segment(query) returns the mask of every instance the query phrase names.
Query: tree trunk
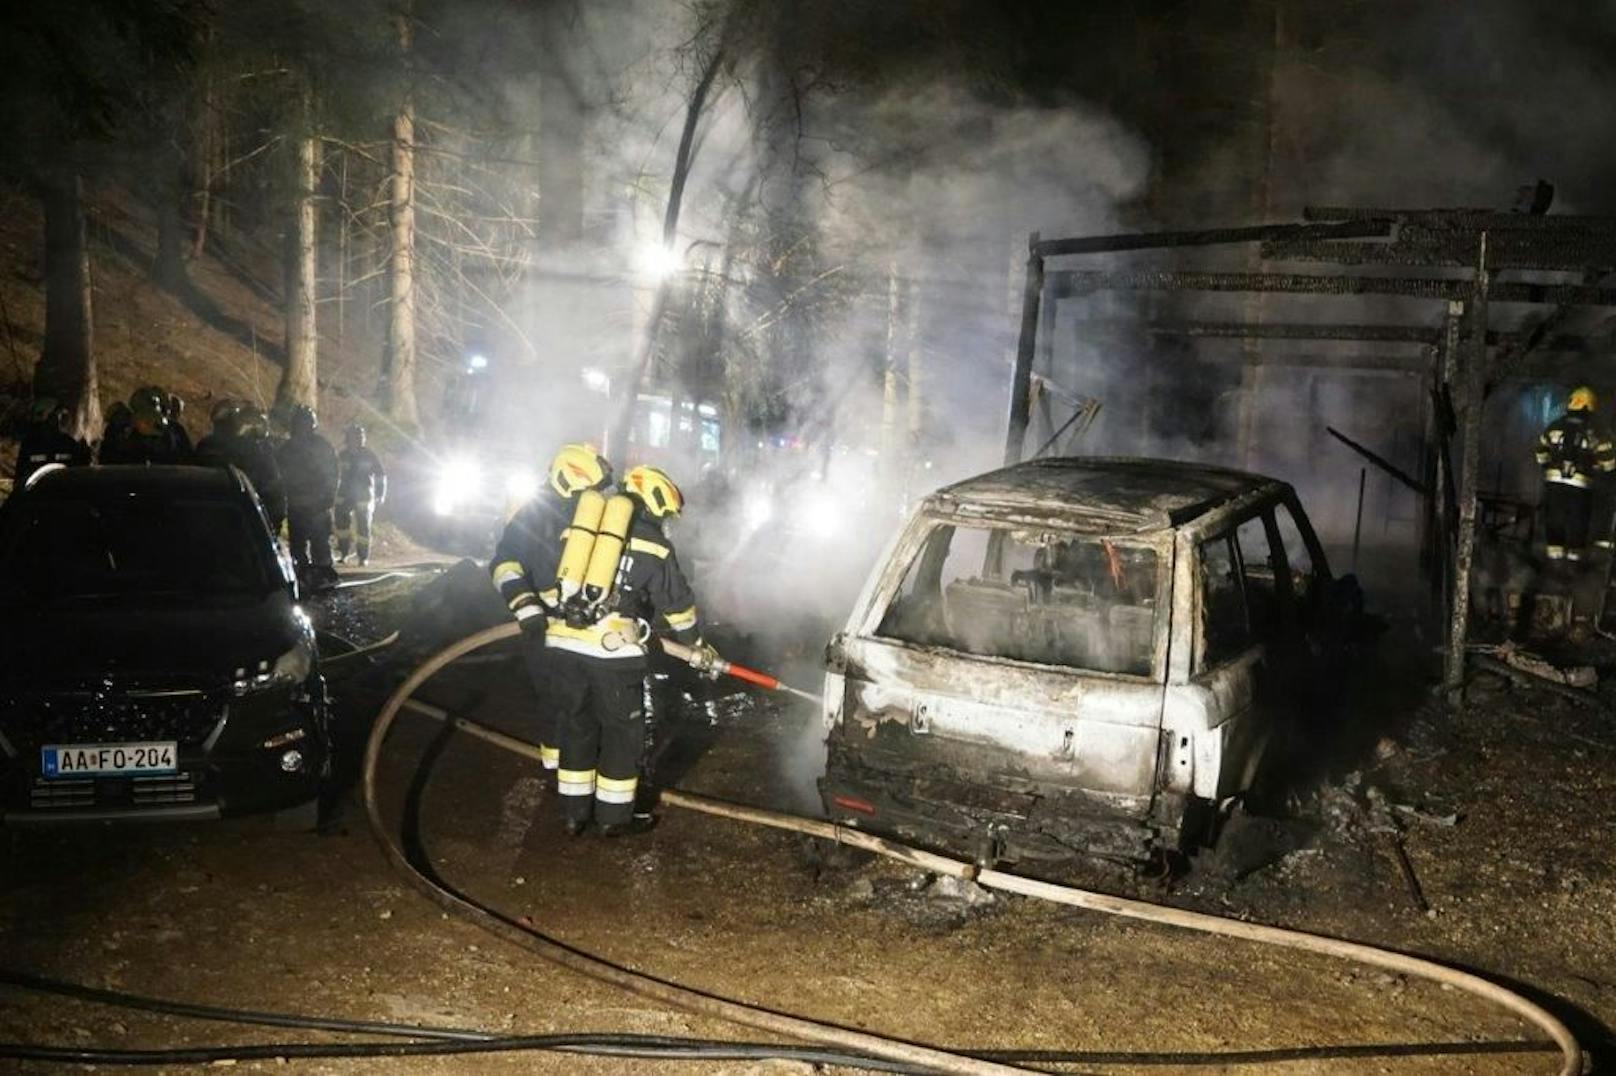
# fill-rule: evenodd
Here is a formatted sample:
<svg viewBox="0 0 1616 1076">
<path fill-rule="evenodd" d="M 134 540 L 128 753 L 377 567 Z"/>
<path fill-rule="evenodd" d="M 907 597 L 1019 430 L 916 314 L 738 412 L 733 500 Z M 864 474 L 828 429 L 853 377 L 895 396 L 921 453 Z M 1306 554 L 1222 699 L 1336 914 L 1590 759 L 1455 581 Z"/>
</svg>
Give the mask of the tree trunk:
<svg viewBox="0 0 1616 1076">
<path fill-rule="evenodd" d="M 584 115 L 581 89 L 566 71 L 569 59 L 581 45 L 570 24 L 575 15 L 566 4 L 541 4 L 538 14 L 542 49 L 539 59 L 539 130 L 538 181 L 540 195 L 538 237 L 547 253 L 576 244 L 583 236 Z"/>
<path fill-rule="evenodd" d="M 186 242 L 183 209 L 189 194 L 181 163 L 177 161 L 168 161 L 165 153 L 165 160 L 161 166 L 170 179 L 160 184 L 157 193 L 157 212 L 158 244 L 152 272 L 153 280 L 161 287 L 172 292 L 183 292 L 189 285 L 185 262 Z"/>
<path fill-rule="evenodd" d="M 218 120 L 215 84 L 213 76 L 205 74 L 200 78 L 195 105 L 194 129 L 190 144 L 191 159 L 188 178 L 190 182 L 190 220 L 192 228 L 191 259 L 200 258 L 205 251 L 212 209 L 211 188 L 219 153 Z M 211 31 L 203 40 L 211 42 Z"/>
<path fill-rule="evenodd" d="M 286 337 L 286 362 L 276 396 L 276 406 L 282 408 L 299 405 L 317 407 L 317 337 L 316 314 L 317 284 L 317 208 L 316 193 L 320 152 L 320 141 L 311 133 L 304 132 L 296 141 L 295 184 L 295 232 L 288 246 L 288 265 L 285 311 Z"/>
<path fill-rule="evenodd" d="M 81 178 L 76 175 L 52 177 L 43 191 L 45 227 L 46 323 L 44 345 L 33 379 L 34 395 L 51 397 L 70 410 L 70 433 L 89 442 L 100 436 L 102 419 L 99 405 L 92 328 L 92 291 Z"/>
<path fill-rule="evenodd" d="M 414 128 L 413 102 L 407 96 L 394 118 L 392 149 L 393 176 L 389 211 L 391 242 L 391 258 L 389 268 L 390 299 L 388 328 L 379 392 L 385 412 L 399 425 L 412 430 L 420 425 L 416 393 L 415 293 Z M 412 44 L 412 29 L 408 14 L 397 18 L 400 48 L 407 56 Z"/>
<path fill-rule="evenodd" d="M 882 367 L 883 379 L 883 401 L 879 443 L 879 455 L 882 472 L 889 479 L 898 472 L 901 451 L 900 412 L 903 405 L 899 366 L 900 332 L 900 282 L 896 261 L 888 261 L 887 323 Z"/>
<path fill-rule="evenodd" d="M 676 152 L 663 224 L 663 246 L 674 250 L 685 187 L 695 155 L 695 135 L 713 85 L 727 58 L 728 43 L 734 13 L 721 30 L 713 51 L 688 101 L 680 140 Z M 660 324 L 668 304 L 668 295 L 674 274 L 668 273 L 659 282 L 653 301 L 649 319 L 636 364 L 614 393 L 617 397 L 615 414 L 606 439 L 608 452 L 617 452 L 627 448 L 634 421 L 639 392 L 649 366 L 655 355 Z"/>
<path fill-rule="evenodd" d="M 922 457 L 921 446 L 924 435 L 925 412 L 924 397 L 924 358 L 921 346 L 919 307 L 919 286 L 911 278 L 907 284 L 905 299 L 907 307 L 907 359 L 906 366 L 907 394 L 907 445 L 912 462 Z"/>
</svg>

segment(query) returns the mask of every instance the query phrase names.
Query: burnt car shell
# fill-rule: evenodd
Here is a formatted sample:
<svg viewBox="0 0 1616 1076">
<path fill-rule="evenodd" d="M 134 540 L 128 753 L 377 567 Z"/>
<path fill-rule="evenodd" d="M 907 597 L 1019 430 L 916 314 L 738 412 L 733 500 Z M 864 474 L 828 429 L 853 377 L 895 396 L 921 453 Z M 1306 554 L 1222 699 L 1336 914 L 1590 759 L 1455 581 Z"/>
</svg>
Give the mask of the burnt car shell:
<svg viewBox="0 0 1616 1076">
<path fill-rule="evenodd" d="M 296 601 L 295 584 L 250 486 L 234 468 L 156 467 L 92 467 L 45 473 L 0 509 L 0 599 L 0 615 L 16 627 L 0 654 L 0 818 L 6 825 L 76 821 L 177 820 L 304 808 L 317 800 L 330 765 L 327 702 L 311 623 Z M 174 760 L 160 772 L 48 774 L 44 749 L 51 746 L 174 743 Z M 19 562 L 34 574 L 62 573 L 60 584 L 25 578 Z M 88 520 L 119 529 L 102 542 Z M 119 559 L 126 565 L 100 573 L 96 558 Z M 161 569 L 139 575 L 138 565 Z"/>
<path fill-rule="evenodd" d="M 1271 478 L 1187 463 L 1135 459 L 1067 458 L 1030 461 L 948 486 L 925 499 L 869 578 L 845 629 L 828 647 L 824 705 L 828 753 L 821 797 L 834 820 L 984 859 L 1055 859 L 1085 853 L 1140 859 L 1163 847 L 1194 845 L 1209 832 L 1205 822 L 1254 785 L 1268 745 L 1288 721 L 1318 653 L 1309 617 L 1331 582 L 1325 556 L 1290 486 Z"/>
</svg>

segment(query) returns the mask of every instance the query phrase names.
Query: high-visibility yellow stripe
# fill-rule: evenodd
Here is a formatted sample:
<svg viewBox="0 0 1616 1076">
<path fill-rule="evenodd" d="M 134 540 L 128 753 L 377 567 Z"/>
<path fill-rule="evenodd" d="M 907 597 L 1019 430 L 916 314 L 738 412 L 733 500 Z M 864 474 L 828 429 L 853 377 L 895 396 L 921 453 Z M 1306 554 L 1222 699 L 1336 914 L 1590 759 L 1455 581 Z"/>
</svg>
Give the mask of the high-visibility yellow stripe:
<svg viewBox="0 0 1616 1076">
<path fill-rule="evenodd" d="M 698 617 L 696 608 L 693 606 L 686 609 L 665 614 L 665 618 L 670 628 L 676 631 L 681 631 L 696 625 Z"/>
<path fill-rule="evenodd" d="M 491 571 L 495 586 L 502 586 L 506 583 L 524 578 L 526 573 L 521 564 L 515 561 L 507 561 L 494 565 Z"/>
<path fill-rule="evenodd" d="M 542 767 L 548 770 L 558 770 L 560 753 L 558 747 L 549 746 L 540 744 L 540 759 Z"/>
<path fill-rule="evenodd" d="M 598 801 L 605 804 L 631 804 L 634 800 L 636 794 L 634 790 L 620 791 L 610 791 L 602 789 L 597 786 L 595 796 Z"/>
<path fill-rule="evenodd" d="M 557 789 L 559 794 L 567 796 L 587 796 L 595 794 L 595 773 L 594 769 L 584 770 L 559 769 L 557 775 Z"/>
<path fill-rule="evenodd" d="M 638 775 L 626 778 L 609 778 L 602 775 L 596 778 L 596 788 L 610 791 L 632 791 L 637 787 Z"/>
<path fill-rule="evenodd" d="M 537 600 L 537 597 L 530 591 L 522 591 L 508 601 L 509 608 L 513 611 L 517 610 Z"/>
<path fill-rule="evenodd" d="M 643 538 L 632 538 L 629 543 L 629 548 L 631 552 L 645 553 L 665 560 L 671 551 L 668 547 Z"/>
</svg>

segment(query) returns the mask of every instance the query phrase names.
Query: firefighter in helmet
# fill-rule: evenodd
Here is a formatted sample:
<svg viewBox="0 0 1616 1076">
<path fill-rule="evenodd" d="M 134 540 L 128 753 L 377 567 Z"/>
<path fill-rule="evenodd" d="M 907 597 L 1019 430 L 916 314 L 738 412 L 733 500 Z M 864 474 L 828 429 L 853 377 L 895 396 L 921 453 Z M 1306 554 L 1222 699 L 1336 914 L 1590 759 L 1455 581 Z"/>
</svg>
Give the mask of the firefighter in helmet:
<svg viewBox="0 0 1616 1076">
<path fill-rule="evenodd" d="M 268 420 L 262 409 L 239 400 L 225 399 L 216 404 L 211 412 L 212 431 L 197 444 L 196 459 L 201 465 L 223 467 L 235 466 L 245 475 L 253 487 L 274 534 L 278 536 L 286 519 L 286 497 L 274 445 L 269 435 Z"/>
<path fill-rule="evenodd" d="M 363 425 L 354 422 L 345 430 L 345 447 L 339 457 L 339 475 L 335 525 L 338 537 L 337 553 L 339 562 L 346 562 L 351 553 L 356 553 L 359 565 L 363 566 L 369 563 L 373 519 L 375 511 L 387 498 L 387 474 L 379 458 L 367 444 L 367 431 Z"/>
<path fill-rule="evenodd" d="M 569 573 L 570 541 L 580 529 L 577 514 L 558 574 L 559 608 L 550 615 L 546 640 L 551 668 L 551 683 L 560 717 L 561 752 L 558 784 L 567 832 L 577 835 L 594 822 L 607 837 L 649 830 L 656 818 L 633 811 L 645 734 L 643 683 L 650 632 L 659 628 L 685 643 L 700 646 L 696 602 L 663 526 L 682 511 L 684 497 L 665 471 L 640 465 L 623 475 L 622 492 L 602 505 L 587 565 L 580 577 Z"/>
<path fill-rule="evenodd" d="M 14 488 L 21 489 L 38 469 L 51 464 L 74 466 L 90 463 L 90 451 L 87 445 L 67 432 L 70 415 L 67 408 L 51 397 L 36 397 L 30 411 L 30 421 L 22 439 L 16 462 Z"/>
<path fill-rule="evenodd" d="M 187 443 L 176 437 L 167 414 L 167 394 L 157 387 L 146 387 L 136 391 L 129 400 L 127 423 L 109 418 L 107 432 L 100 447 L 98 461 L 104 464 L 177 464 L 191 462 Z"/>
<path fill-rule="evenodd" d="M 1544 476 L 1545 553 L 1550 560 L 1580 561 L 1589 543 L 1596 481 L 1604 482 L 1616 468 L 1616 448 L 1609 433 L 1596 418 L 1597 398 L 1592 388 L 1582 386 L 1571 391 L 1566 412 L 1543 430 L 1535 455 Z"/>
<path fill-rule="evenodd" d="M 275 454 L 286 496 L 288 529 L 293 559 L 299 576 L 313 586 L 327 585 L 335 580 L 331 549 L 332 517 L 338 479 L 338 463 L 336 451 L 318 431 L 317 419 L 313 409 L 299 404 L 292 410 L 289 421 L 290 437 Z"/>
<path fill-rule="evenodd" d="M 560 751 L 545 637 L 549 614 L 559 609 L 558 574 L 565 532 L 574 519 L 579 498 L 588 491 L 598 495 L 612 480 L 612 467 L 592 444 L 568 443 L 559 449 L 549 465 L 547 483 L 511 516 L 498 541 L 491 563 L 492 580 L 522 629 L 522 654 L 539 701 L 538 737 L 543 768 L 554 772 L 559 766 Z"/>
</svg>

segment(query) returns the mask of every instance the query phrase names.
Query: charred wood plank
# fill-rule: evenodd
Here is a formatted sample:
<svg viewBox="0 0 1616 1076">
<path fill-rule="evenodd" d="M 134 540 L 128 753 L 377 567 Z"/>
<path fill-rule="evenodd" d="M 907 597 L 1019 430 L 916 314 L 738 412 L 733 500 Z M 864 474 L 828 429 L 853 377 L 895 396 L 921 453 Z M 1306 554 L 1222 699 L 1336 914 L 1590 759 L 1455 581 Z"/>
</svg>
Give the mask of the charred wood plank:
<svg viewBox="0 0 1616 1076">
<path fill-rule="evenodd" d="M 1033 244 L 1033 253 L 1045 257 L 1231 244 L 1286 239 L 1300 240 L 1311 239 L 1387 237 L 1391 234 L 1391 220 L 1361 219 L 1337 224 L 1276 224 L 1203 230 L 1121 234 L 1042 240 Z"/>
<path fill-rule="evenodd" d="M 1420 482 L 1393 464 L 1366 447 L 1343 434 L 1332 427 L 1326 426 L 1326 432 L 1355 452 L 1416 493 L 1422 496 L 1429 496 L 1431 491 L 1429 486 Z"/>
<path fill-rule="evenodd" d="M 1055 298 L 1075 297 L 1101 291 L 1143 291 L 1254 292 L 1333 295 L 1379 295 L 1448 301 L 1470 299 L 1474 286 L 1467 280 L 1420 277 L 1384 277 L 1302 274 L 1151 270 L 1061 270 L 1048 273 Z M 1493 285 L 1491 297 L 1492 302 L 1616 306 L 1616 290 L 1579 285 L 1510 282 Z"/>
</svg>

